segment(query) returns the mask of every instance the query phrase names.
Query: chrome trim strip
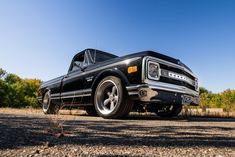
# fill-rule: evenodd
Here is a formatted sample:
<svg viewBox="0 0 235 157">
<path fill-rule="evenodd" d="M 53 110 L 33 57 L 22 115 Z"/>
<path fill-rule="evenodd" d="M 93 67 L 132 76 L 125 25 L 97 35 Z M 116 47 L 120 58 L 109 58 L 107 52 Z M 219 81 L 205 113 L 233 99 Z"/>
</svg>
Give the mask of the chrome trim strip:
<svg viewBox="0 0 235 157">
<path fill-rule="evenodd" d="M 91 92 L 93 91 L 90 89 L 81 89 L 83 90 L 78 90 L 74 91 L 66 92 L 61 93 L 61 96 L 66 96 L 73 95 L 77 95 Z"/>
<path fill-rule="evenodd" d="M 126 87 L 128 91 L 128 93 L 129 95 L 129 91 L 131 93 L 133 93 L 132 89 L 133 90 L 140 88 L 147 88 L 145 87 L 158 90 L 162 90 L 166 91 L 179 93 L 192 95 L 195 96 L 199 96 L 199 93 L 188 88 L 183 86 L 175 85 L 167 83 L 157 82 L 153 81 L 149 81 L 149 83 L 147 84 L 137 85 Z"/>
<path fill-rule="evenodd" d="M 142 70 L 141 77 L 143 84 L 145 82 L 147 70 L 146 65 L 146 63 L 147 65 L 146 60 L 148 56 L 147 56 L 143 58 L 142 61 Z"/>
<path fill-rule="evenodd" d="M 73 98 L 82 97 L 91 96 L 91 94 L 82 94 L 80 95 L 72 95 L 68 96 L 56 97 L 50 98 L 53 100 L 60 99 Z"/>
<path fill-rule="evenodd" d="M 60 97 L 52 97 L 51 100 L 61 99 L 60 98 Z"/>
<path fill-rule="evenodd" d="M 61 99 L 72 98 L 82 97 L 91 96 L 91 94 L 80 94 L 82 95 L 77 95 L 65 96 L 61 97 Z"/>
<path fill-rule="evenodd" d="M 87 96 L 91 96 L 92 89 L 83 89 L 81 90 L 72 91 L 68 92 L 58 93 L 51 94 L 51 99 L 54 100 L 54 99 L 67 98 L 80 97 Z"/>
<path fill-rule="evenodd" d="M 128 91 L 128 94 L 131 95 L 138 95 L 138 92 Z"/>
<path fill-rule="evenodd" d="M 51 94 L 51 97 L 60 97 L 60 93 L 54 93 L 56 94 Z"/>
</svg>

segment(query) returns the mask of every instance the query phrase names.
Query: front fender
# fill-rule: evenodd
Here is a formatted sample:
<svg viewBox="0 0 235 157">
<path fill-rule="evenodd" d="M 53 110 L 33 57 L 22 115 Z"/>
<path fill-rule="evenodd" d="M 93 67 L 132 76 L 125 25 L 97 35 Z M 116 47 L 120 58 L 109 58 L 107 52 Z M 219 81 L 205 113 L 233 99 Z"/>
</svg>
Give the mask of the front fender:
<svg viewBox="0 0 235 157">
<path fill-rule="evenodd" d="M 120 78 L 123 84 L 123 85 L 128 86 L 130 84 L 127 78 L 124 73 L 120 70 L 116 68 L 112 68 L 114 69 L 106 69 L 106 70 L 99 73 L 96 77 L 93 83 L 92 84 L 92 91 L 94 91 L 99 83 L 102 79 L 108 76 L 115 76 L 119 78 Z"/>
</svg>

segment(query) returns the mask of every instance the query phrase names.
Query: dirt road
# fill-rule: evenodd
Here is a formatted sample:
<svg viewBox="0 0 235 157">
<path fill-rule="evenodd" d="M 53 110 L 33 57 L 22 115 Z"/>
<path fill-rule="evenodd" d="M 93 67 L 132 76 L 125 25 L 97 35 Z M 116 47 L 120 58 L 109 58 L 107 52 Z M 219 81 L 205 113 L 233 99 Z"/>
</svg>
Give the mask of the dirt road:
<svg viewBox="0 0 235 157">
<path fill-rule="evenodd" d="M 123 120 L 108 120 L 97 117 L 90 117 L 83 115 L 64 115 L 52 116 L 44 115 L 40 112 L 36 112 L 29 110 L 22 110 L 0 109 L 0 156 L 89 156 L 176 156 L 235 156 L 235 119 L 196 118 L 184 118 L 182 117 L 170 119 L 163 119 L 156 116 L 130 116 Z"/>
</svg>

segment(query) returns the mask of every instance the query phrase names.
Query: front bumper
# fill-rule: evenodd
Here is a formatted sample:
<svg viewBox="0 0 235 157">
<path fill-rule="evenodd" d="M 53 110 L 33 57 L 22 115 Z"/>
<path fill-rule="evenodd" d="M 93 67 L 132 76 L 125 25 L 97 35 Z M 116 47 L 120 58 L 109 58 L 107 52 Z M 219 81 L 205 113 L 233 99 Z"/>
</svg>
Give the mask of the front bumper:
<svg viewBox="0 0 235 157">
<path fill-rule="evenodd" d="M 151 84 L 144 84 L 134 85 L 126 87 L 129 95 L 133 100 L 139 100 L 143 102 L 150 103 L 169 104 L 175 104 L 194 105 L 199 105 L 199 94 L 198 92 L 185 87 L 166 83 L 158 82 L 154 82 Z"/>
</svg>

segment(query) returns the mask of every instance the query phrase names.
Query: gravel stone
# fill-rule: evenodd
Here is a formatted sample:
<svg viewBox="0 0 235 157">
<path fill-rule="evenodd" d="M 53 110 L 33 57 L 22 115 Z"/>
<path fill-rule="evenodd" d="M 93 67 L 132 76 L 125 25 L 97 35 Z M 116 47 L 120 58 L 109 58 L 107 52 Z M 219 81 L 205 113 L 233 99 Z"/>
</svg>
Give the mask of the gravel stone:
<svg viewBox="0 0 235 157">
<path fill-rule="evenodd" d="M 145 156 L 150 157 L 154 156 L 175 157 L 187 156 L 192 157 L 196 156 L 203 157 L 235 157 L 235 119 L 215 118 L 204 118 L 200 117 L 188 118 L 181 117 L 169 119 L 165 119 L 150 115 L 137 115 L 133 114 L 127 118 L 119 120 L 105 119 L 98 117 L 90 117 L 83 114 L 73 115 L 45 115 L 40 112 L 33 112 L 22 110 L 17 111 L 13 110 L 4 110 L 0 109 L 0 156 L 6 157 L 11 156 L 33 157 L 37 156 L 41 157 L 45 156 L 58 157 L 96 156 L 100 157 L 113 156 Z"/>
</svg>

